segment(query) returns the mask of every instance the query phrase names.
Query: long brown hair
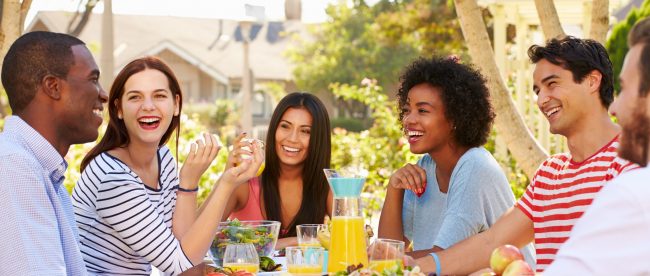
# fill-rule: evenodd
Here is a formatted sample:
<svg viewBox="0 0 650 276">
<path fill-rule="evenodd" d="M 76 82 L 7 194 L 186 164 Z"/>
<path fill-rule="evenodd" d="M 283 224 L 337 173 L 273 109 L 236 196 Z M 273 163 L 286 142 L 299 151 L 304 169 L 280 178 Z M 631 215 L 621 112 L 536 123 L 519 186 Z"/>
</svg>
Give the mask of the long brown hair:
<svg viewBox="0 0 650 276">
<path fill-rule="evenodd" d="M 295 92 L 286 96 L 279 102 L 272 115 L 266 139 L 266 167 L 261 176 L 261 184 L 267 219 L 281 222 L 281 205 L 278 187 L 278 180 L 280 176 L 280 163 L 275 146 L 276 141 L 275 135 L 281 119 L 285 112 L 290 108 L 304 108 L 312 115 L 312 124 L 308 149 L 302 172 L 303 188 L 301 205 L 294 219 L 289 225 L 283 227 L 290 230 L 281 237 L 297 235 L 295 226 L 301 224 L 315 224 L 322 223 L 326 213 L 329 188 L 323 169 L 330 167 L 331 153 L 331 130 L 329 117 L 326 109 L 321 101 L 314 94 Z"/>
<path fill-rule="evenodd" d="M 150 69 L 159 71 L 167 77 L 170 89 L 174 99 L 178 96 L 179 114 L 182 109 L 182 94 L 178 80 L 170 67 L 157 57 L 147 56 L 132 61 L 123 68 L 116 77 L 111 87 L 108 101 L 109 119 L 108 125 L 105 133 L 99 143 L 89 151 L 82 161 L 80 170 L 83 171 L 88 164 L 97 156 L 103 152 L 119 147 L 123 147 L 129 144 L 130 139 L 124 122 L 118 118 L 118 108 L 124 92 L 124 86 L 128 79 L 135 74 Z M 175 115 L 174 115 L 170 125 L 160 141 L 159 146 L 165 145 L 175 130 L 176 132 L 176 156 L 178 149 L 178 142 L 180 130 L 180 115 Z"/>
</svg>

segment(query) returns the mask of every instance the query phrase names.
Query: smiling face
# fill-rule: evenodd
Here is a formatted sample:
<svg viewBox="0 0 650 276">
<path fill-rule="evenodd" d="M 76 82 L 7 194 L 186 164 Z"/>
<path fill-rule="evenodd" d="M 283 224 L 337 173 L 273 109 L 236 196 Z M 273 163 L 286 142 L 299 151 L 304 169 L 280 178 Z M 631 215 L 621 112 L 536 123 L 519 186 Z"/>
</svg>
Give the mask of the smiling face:
<svg viewBox="0 0 650 276">
<path fill-rule="evenodd" d="M 649 103 L 647 95 L 644 97 L 639 97 L 640 83 L 641 79 L 639 63 L 644 44 L 637 44 L 628 51 L 620 75 L 621 91 L 610 107 L 610 113 L 617 117 L 618 121 L 622 128 L 622 133 L 620 139 L 619 155 L 623 158 L 641 165 L 647 165 L 647 157 L 650 138 L 650 118 L 647 112 Z"/>
<path fill-rule="evenodd" d="M 428 84 L 419 84 L 409 90 L 407 104 L 402 107 L 404 116 L 402 120 L 404 130 L 409 142 L 411 152 L 418 154 L 428 153 L 432 154 L 443 147 L 450 145 L 452 137 L 452 127 L 445 115 L 445 107 L 442 101 L 439 89 Z"/>
<path fill-rule="evenodd" d="M 589 74 L 581 83 L 576 83 L 571 72 L 558 65 L 552 63 L 545 59 L 541 59 L 536 65 L 533 76 L 534 82 L 533 90 L 537 95 L 537 106 L 547 119 L 550 125 L 550 132 L 554 134 L 559 134 L 567 137 L 585 117 L 589 115 L 591 104 L 599 104 L 594 102 L 593 96 L 598 97 L 597 90 L 594 95 L 590 85 Z"/>
<path fill-rule="evenodd" d="M 312 124 L 312 115 L 304 108 L 289 108 L 283 115 L 275 132 L 276 150 L 281 166 L 301 166 L 307 157 L 310 140 L 310 136 Z"/>
<path fill-rule="evenodd" d="M 99 77 L 99 70 L 91 54 L 84 45 L 76 45 L 71 47 L 74 58 L 74 65 L 70 67 L 69 71 L 61 86 L 61 95 L 64 105 L 58 130 L 60 131 L 59 136 L 64 138 L 70 144 L 87 143 L 95 140 L 98 136 L 98 128 L 102 122 L 102 115 L 103 105 L 107 100 L 107 94 L 101 87 L 98 81 Z"/>
<path fill-rule="evenodd" d="M 179 113 L 178 96 L 174 96 L 170 90 L 168 79 L 162 72 L 152 69 L 146 69 L 129 77 L 124 86 L 124 92 L 118 103 L 114 103 L 118 106 L 118 117 L 124 121 L 131 142 L 137 141 L 142 143 L 159 145 L 163 136 L 170 126 L 173 117 Z"/>
</svg>

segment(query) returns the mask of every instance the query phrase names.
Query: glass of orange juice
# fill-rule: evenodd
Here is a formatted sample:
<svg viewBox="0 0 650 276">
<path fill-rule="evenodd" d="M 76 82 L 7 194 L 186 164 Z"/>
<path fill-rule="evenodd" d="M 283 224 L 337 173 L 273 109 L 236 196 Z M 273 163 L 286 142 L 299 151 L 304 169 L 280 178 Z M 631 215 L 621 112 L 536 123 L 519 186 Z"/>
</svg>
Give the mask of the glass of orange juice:
<svg viewBox="0 0 650 276">
<path fill-rule="evenodd" d="M 254 274 L 258 273 L 259 267 L 259 258 L 254 246 L 252 243 L 235 243 L 227 245 L 224 254 L 223 263 L 223 267 L 231 269 L 233 272 L 240 271 L 246 271 Z"/>
<path fill-rule="evenodd" d="M 376 271 L 380 274 L 386 270 L 394 273 L 398 268 L 403 270 L 403 261 L 405 242 L 396 240 L 378 238 L 369 248 L 370 269 Z"/>
<path fill-rule="evenodd" d="M 297 239 L 300 246 L 310 246 L 317 247 L 321 246 L 318 236 L 319 232 L 324 231 L 326 226 L 323 224 L 302 224 L 296 226 Z"/>
<path fill-rule="evenodd" d="M 286 257 L 288 272 L 292 275 L 321 275 L 323 272 L 323 267 L 325 251 L 323 247 L 305 246 L 292 246 L 286 248 Z"/>
</svg>

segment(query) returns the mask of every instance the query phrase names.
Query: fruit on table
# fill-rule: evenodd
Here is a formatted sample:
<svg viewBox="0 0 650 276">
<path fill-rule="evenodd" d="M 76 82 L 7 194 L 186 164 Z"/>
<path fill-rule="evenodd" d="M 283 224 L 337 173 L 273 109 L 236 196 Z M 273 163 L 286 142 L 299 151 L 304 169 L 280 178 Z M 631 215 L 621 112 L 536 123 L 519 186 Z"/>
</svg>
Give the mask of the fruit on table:
<svg viewBox="0 0 650 276">
<path fill-rule="evenodd" d="M 531 275 L 535 275 L 531 268 L 525 261 L 521 260 L 515 260 L 507 266 L 505 270 L 502 275 L 503 276 L 514 276 Z"/>
<path fill-rule="evenodd" d="M 494 273 L 501 275 L 509 264 L 517 260 L 524 260 L 523 256 L 520 252 L 518 248 L 512 245 L 503 245 L 496 248 L 492 253 L 490 259 L 490 266 Z"/>
</svg>

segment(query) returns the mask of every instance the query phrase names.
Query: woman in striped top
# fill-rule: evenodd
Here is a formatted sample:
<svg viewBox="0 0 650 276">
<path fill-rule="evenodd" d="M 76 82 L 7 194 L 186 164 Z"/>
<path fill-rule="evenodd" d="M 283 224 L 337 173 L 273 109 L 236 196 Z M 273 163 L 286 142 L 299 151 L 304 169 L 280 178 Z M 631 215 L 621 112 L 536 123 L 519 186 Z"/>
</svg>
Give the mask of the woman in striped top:
<svg viewBox="0 0 650 276">
<path fill-rule="evenodd" d="M 199 179 L 214 159 L 220 148 L 215 136 L 207 135 L 192 145 L 187 159 L 179 175 L 173 155 L 165 145 L 175 130 L 177 144 L 180 127 L 179 116 L 182 104 L 182 94 L 177 80 L 170 68 L 156 57 L 144 57 L 128 63 L 115 79 L 109 95 L 109 124 L 103 138 L 82 161 L 82 174 L 73 192 L 73 202 L 80 238 L 80 248 L 90 274 L 133 275 L 150 275 L 152 264 L 165 274 L 175 275 L 201 262 L 211 243 L 228 198 L 235 188 L 254 176 L 263 159 L 263 154 L 254 146 L 252 160 L 225 171 L 215 188 L 215 196 L 206 202 L 200 212 L 196 212 L 196 192 Z"/>
</svg>

